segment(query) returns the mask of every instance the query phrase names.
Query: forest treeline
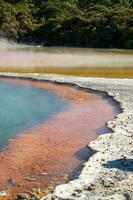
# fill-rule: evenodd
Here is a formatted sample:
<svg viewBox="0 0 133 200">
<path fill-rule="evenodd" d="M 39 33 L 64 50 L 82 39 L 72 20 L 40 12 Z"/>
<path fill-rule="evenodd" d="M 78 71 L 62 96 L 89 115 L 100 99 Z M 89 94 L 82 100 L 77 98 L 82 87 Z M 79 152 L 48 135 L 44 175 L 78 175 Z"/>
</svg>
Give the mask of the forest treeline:
<svg viewBox="0 0 133 200">
<path fill-rule="evenodd" d="M 124 48 L 133 49 L 133 0 L 0 0 L 0 36 L 9 38 L 19 42 L 22 42 L 38 44 L 49 46 L 70 46 L 79 47 L 114 48 Z"/>
</svg>

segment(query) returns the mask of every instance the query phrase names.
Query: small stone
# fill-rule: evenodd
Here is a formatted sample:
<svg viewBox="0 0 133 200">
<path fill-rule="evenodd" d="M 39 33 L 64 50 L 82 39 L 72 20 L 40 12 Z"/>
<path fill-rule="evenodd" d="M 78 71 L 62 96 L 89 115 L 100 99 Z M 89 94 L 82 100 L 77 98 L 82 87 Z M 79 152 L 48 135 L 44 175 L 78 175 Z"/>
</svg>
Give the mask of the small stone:
<svg viewBox="0 0 133 200">
<path fill-rule="evenodd" d="M 2 191 L 0 191 L 0 197 L 5 196 L 7 196 L 8 192 L 9 191 L 4 190 Z"/>
<path fill-rule="evenodd" d="M 113 187 L 114 185 L 114 183 L 112 179 L 107 179 L 103 180 L 103 183 L 104 187 Z"/>
<path fill-rule="evenodd" d="M 88 190 L 95 190 L 96 186 L 95 184 L 91 184 L 85 189 Z"/>
<path fill-rule="evenodd" d="M 42 172 L 41 176 L 42 175 L 48 175 L 48 172 Z"/>
<path fill-rule="evenodd" d="M 26 180 L 31 182 L 37 180 L 33 177 L 30 177 L 28 176 L 24 178 L 26 179 Z"/>
<path fill-rule="evenodd" d="M 13 178 L 11 178 L 7 180 L 8 184 L 14 185 L 16 182 L 17 181 Z"/>
<path fill-rule="evenodd" d="M 35 193 L 31 193 L 30 195 L 30 199 L 33 200 L 39 200 L 41 198 Z"/>
<path fill-rule="evenodd" d="M 22 194 L 18 194 L 17 199 L 18 200 L 29 200 L 29 196 L 25 193 L 20 193 Z"/>
<path fill-rule="evenodd" d="M 124 196 L 125 196 L 127 200 L 132 200 L 132 193 L 127 191 L 128 192 L 125 192 Z"/>
<path fill-rule="evenodd" d="M 42 189 L 38 188 L 36 193 L 39 194 L 41 194 L 41 190 Z"/>
</svg>

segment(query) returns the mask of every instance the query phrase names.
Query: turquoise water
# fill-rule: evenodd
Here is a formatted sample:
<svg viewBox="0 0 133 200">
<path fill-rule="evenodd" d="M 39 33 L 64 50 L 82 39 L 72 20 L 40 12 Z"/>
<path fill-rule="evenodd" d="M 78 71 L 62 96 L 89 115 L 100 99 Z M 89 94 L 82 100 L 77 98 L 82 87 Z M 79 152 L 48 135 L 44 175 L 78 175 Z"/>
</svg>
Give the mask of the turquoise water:
<svg viewBox="0 0 133 200">
<path fill-rule="evenodd" d="M 0 148 L 1 148 L 7 143 L 9 139 L 14 137 L 19 133 L 23 131 L 28 128 L 32 127 L 34 125 L 39 124 L 45 121 L 50 117 L 60 112 L 64 109 L 65 109 L 68 104 L 68 102 L 62 98 L 47 90 L 42 89 L 34 88 L 30 86 L 18 85 L 12 84 L 5 81 L 0 81 Z"/>
</svg>

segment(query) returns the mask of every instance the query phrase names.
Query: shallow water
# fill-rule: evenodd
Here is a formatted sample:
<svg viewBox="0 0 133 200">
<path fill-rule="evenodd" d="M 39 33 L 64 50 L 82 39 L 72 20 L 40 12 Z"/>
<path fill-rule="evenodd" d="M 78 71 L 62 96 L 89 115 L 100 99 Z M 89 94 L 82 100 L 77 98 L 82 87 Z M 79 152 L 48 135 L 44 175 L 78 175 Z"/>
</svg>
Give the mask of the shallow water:
<svg viewBox="0 0 133 200">
<path fill-rule="evenodd" d="M 119 108 L 117 104 L 105 95 L 100 95 L 86 90 L 82 90 L 72 86 L 55 84 L 48 82 L 35 81 L 29 80 L 9 79 L 1 79 L 0 83 L 6 85 L 5 88 L 13 88 L 9 93 L 11 97 L 6 100 L 9 108 L 13 103 L 15 107 L 9 115 L 10 122 L 12 116 L 14 120 L 18 120 L 20 110 L 25 110 L 26 109 L 25 115 L 26 121 L 30 122 L 30 128 L 27 128 L 23 131 L 16 131 L 17 136 L 13 138 L 10 134 L 11 139 L 8 142 L 3 151 L 0 152 L 0 190 L 4 190 L 7 189 L 13 196 L 21 192 L 27 192 L 33 188 L 41 188 L 42 193 L 48 192 L 52 187 L 69 179 L 75 177 L 77 175 L 77 171 L 80 167 L 81 163 L 89 157 L 89 152 L 86 145 L 100 134 L 109 132 L 105 125 L 105 122 L 111 119 L 119 112 Z M 39 105 L 39 112 L 44 118 L 41 117 L 41 121 L 36 119 L 37 116 L 35 111 L 35 119 L 32 115 L 32 111 L 29 116 L 29 110 L 38 107 Z M 47 99 L 46 103 L 50 106 L 43 108 L 45 98 Z M 12 115 L 14 110 L 17 117 Z M 54 110 L 49 114 L 50 108 Z M 5 89 L 3 96 L 7 94 Z M 19 98 L 17 96 L 19 92 L 21 93 Z M 7 102 L 10 98 L 14 100 Z M 16 98 L 18 103 L 14 104 Z M 4 114 L 4 105 L 2 109 Z M 12 126 L 16 129 L 15 124 Z M 34 110 L 38 112 L 38 108 Z M 32 126 L 35 122 L 36 126 Z M 41 111 L 46 112 L 46 115 Z M 23 90 L 27 92 L 22 93 Z M 18 112 L 17 108 L 21 109 L 19 110 Z M 36 100 L 31 100 L 35 98 Z M 24 103 L 24 105 L 19 105 Z"/>
</svg>

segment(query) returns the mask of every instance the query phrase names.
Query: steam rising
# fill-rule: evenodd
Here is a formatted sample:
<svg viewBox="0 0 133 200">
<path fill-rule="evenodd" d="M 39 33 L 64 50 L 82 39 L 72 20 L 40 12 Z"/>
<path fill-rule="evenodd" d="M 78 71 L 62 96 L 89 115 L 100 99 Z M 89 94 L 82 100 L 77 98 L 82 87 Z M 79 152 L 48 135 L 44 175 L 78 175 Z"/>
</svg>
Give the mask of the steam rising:
<svg viewBox="0 0 133 200">
<path fill-rule="evenodd" d="M 0 38 L 0 51 L 3 50 L 17 49 L 20 48 L 29 47 L 26 45 L 20 44 L 22 45 L 15 43 L 17 42 L 10 41 L 5 38 Z"/>
<path fill-rule="evenodd" d="M 49 48 L 35 47 L 17 44 L 17 43 L 0 38 L 0 67 L 4 68 L 5 67 L 133 67 L 133 51 L 120 51 L 112 50 L 85 49 L 63 48 Z"/>
</svg>

